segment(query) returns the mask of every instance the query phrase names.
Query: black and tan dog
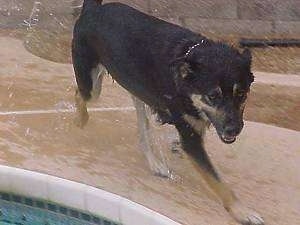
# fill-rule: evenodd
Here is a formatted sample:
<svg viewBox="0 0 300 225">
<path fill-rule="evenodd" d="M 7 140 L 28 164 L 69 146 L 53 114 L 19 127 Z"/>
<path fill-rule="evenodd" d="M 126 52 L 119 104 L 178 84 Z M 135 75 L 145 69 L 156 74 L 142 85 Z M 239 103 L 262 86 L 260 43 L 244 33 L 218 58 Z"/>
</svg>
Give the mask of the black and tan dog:
<svg viewBox="0 0 300 225">
<path fill-rule="evenodd" d="M 207 124 L 213 124 L 221 140 L 228 144 L 233 143 L 243 128 L 243 113 L 248 92 L 254 78 L 251 72 L 251 54 L 247 50 L 242 53 L 232 47 L 222 43 L 214 42 L 187 29 L 166 22 L 138 11 L 126 5 L 118 3 L 101 4 L 99 0 L 85 0 L 81 14 L 75 25 L 72 50 L 73 50 L 73 61 L 78 87 L 76 99 L 79 126 L 83 127 L 88 119 L 86 105 L 87 101 L 100 95 L 101 83 L 106 69 L 116 81 L 133 95 L 137 111 L 141 143 L 151 167 L 155 172 L 166 176 L 170 171 L 154 157 L 148 135 L 149 131 L 148 119 L 146 115 L 145 104 L 158 114 L 161 122 L 174 125 L 180 135 L 182 147 L 193 160 L 209 185 L 221 199 L 228 212 L 240 223 L 250 225 L 260 225 L 265 224 L 260 216 L 241 204 L 233 193 L 221 179 L 211 163 L 203 146 L 203 137 Z"/>
</svg>

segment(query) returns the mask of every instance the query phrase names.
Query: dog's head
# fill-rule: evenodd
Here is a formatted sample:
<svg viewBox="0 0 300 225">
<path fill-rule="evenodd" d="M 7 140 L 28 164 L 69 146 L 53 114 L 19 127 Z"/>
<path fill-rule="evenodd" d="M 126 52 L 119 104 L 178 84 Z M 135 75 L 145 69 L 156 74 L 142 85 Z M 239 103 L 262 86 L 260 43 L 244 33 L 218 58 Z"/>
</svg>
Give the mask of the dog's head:
<svg viewBox="0 0 300 225">
<path fill-rule="evenodd" d="M 221 140 L 225 143 L 229 144 L 234 142 L 241 131 L 243 127 L 243 114 L 246 100 L 251 84 L 254 80 L 253 74 L 251 72 L 251 54 L 248 49 L 241 53 L 237 50 L 227 45 L 219 43 L 203 45 L 196 48 L 176 63 L 175 82 L 179 93 L 183 93 L 190 100 L 192 107 L 198 111 L 200 117 L 208 122 L 212 123 L 216 130 Z"/>
</svg>

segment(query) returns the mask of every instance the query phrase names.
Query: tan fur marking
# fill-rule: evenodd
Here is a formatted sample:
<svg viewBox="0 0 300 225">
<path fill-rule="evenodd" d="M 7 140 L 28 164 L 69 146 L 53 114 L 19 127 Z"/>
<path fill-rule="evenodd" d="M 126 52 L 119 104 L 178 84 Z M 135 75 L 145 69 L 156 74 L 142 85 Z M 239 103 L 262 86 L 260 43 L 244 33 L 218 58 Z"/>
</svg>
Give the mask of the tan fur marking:
<svg viewBox="0 0 300 225">
<path fill-rule="evenodd" d="M 184 114 L 183 117 L 186 122 L 196 131 L 200 133 L 202 133 L 204 130 L 206 126 L 206 123 L 203 121 L 198 119 L 198 120 L 191 116 L 186 114 Z"/>
<path fill-rule="evenodd" d="M 192 96 L 191 94 L 191 99 L 193 102 L 193 104 L 196 108 L 200 110 L 204 110 L 211 113 L 216 113 L 216 109 L 208 105 L 202 101 L 202 95 L 198 95 L 194 94 Z"/>
<path fill-rule="evenodd" d="M 206 170 L 200 167 L 199 167 L 198 163 L 193 160 L 192 161 L 194 165 L 197 170 L 201 175 L 213 192 L 220 198 L 225 209 L 229 211 L 230 210 L 232 205 L 237 201 L 237 198 L 234 193 L 226 183 L 221 180 L 218 180 L 214 177 L 213 177 L 211 173 L 210 173 Z"/>
<path fill-rule="evenodd" d="M 216 179 L 207 171 L 206 170 L 199 167 L 198 163 L 193 160 L 193 163 L 195 167 L 201 175 L 211 189 L 221 200 L 224 208 L 239 222 L 243 224 L 263 225 L 265 224 L 263 218 L 258 214 L 252 210 L 243 205 L 238 199 L 234 193 L 227 184 L 222 181 Z"/>
<path fill-rule="evenodd" d="M 75 124 L 80 128 L 82 128 L 87 124 L 89 117 L 87 110 L 86 102 L 84 100 L 79 93 L 79 92 L 77 89 L 75 96 L 76 115 L 76 116 L 74 120 Z"/>
</svg>

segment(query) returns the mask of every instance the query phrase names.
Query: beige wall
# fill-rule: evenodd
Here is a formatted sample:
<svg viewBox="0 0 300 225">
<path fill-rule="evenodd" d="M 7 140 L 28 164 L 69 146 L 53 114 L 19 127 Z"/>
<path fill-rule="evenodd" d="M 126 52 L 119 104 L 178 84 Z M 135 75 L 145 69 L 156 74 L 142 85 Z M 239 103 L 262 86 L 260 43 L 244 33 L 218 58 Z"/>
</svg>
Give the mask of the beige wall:
<svg viewBox="0 0 300 225">
<path fill-rule="evenodd" d="M 181 1 L 177 0 L 121 0 L 120 2 L 126 3 L 156 16 L 176 22 L 198 32 L 214 35 L 222 36 L 235 35 L 240 36 L 263 37 L 267 36 L 269 37 L 276 36 L 300 38 L 300 0 L 185 0 Z"/>
<path fill-rule="evenodd" d="M 195 31 L 213 35 L 222 35 L 226 36 L 230 35 L 259 37 L 272 36 L 279 36 L 300 38 L 300 0 L 181 0 L 120 0 L 119 2 L 126 3 L 145 12 L 187 27 Z M 0 26 L 11 26 L 26 19 L 30 14 L 34 0 L 0 0 Z M 43 11 L 55 12 L 58 17 L 63 16 L 65 17 L 70 15 L 70 4 L 71 0 L 39 0 L 43 5 Z M 111 0 L 104 0 L 104 2 L 114 2 Z M 74 0 L 79 2 L 82 0 Z"/>
</svg>

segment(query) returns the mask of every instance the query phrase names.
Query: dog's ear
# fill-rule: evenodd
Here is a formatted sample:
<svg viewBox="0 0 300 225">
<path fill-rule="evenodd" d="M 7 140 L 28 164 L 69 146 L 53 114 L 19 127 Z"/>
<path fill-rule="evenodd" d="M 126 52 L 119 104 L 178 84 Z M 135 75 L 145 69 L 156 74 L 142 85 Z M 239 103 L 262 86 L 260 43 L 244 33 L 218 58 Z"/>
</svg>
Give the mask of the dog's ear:
<svg viewBox="0 0 300 225">
<path fill-rule="evenodd" d="M 170 63 L 170 66 L 172 73 L 176 75 L 176 77 L 179 77 L 183 79 L 186 79 L 192 71 L 191 65 L 187 62 L 185 57 L 181 57 L 176 59 Z"/>
<path fill-rule="evenodd" d="M 250 69 L 248 70 L 251 70 L 252 56 L 251 51 L 249 49 L 245 49 L 242 53 L 243 60 L 248 68 Z M 252 72 L 251 71 L 248 78 L 249 78 L 248 80 L 250 84 L 254 82 L 255 78 Z"/>
<path fill-rule="evenodd" d="M 193 80 L 195 75 L 194 72 L 196 69 L 197 68 L 199 69 L 200 62 L 195 62 L 190 59 L 186 57 L 182 57 L 177 59 L 171 63 L 171 67 L 173 74 L 175 74 L 178 79 L 178 77 L 184 80 L 189 80 L 189 81 Z"/>
</svg>

